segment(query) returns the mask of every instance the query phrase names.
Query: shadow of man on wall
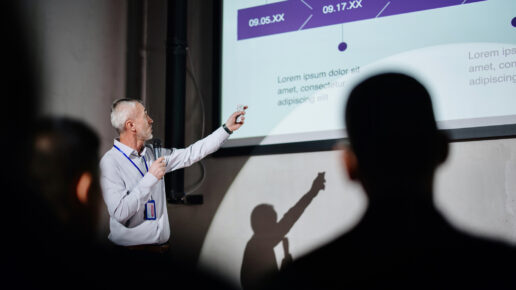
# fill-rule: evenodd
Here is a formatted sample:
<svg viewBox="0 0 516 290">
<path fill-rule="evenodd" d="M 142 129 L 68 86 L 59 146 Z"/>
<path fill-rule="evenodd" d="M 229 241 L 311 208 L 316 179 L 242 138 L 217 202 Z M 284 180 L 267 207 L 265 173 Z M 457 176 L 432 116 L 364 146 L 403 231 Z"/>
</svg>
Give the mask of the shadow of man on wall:
<svg viewBox="0 0 516 290">
<path fill-rule="evenodd" d="M 246 290 L 253 289 L 261 289 L 262 284 L 270 275 L 274 275 L 279 271 L 274 249 L 282 241 L 285 254 L 285 258 L 282 262 L 282 267 L 287 264 L 291 258 L 288 248 L 288 243 L 287 234 L 300 217 L 311 202 L 317 195 L 320 191 L 325 189 L 325 172 L 320 172 L 314 180 L 310 189 L 298 202 L 285 213 L 281 220 L 277 221 L 277 214 L 272 205 L 266 204 L 261 204 L 255 207 L 251 215 L 251 224 L 254 234 L 248 242 L 245 249 L 241 271 L 241 282 L 242 288 Z"/>
</svg>

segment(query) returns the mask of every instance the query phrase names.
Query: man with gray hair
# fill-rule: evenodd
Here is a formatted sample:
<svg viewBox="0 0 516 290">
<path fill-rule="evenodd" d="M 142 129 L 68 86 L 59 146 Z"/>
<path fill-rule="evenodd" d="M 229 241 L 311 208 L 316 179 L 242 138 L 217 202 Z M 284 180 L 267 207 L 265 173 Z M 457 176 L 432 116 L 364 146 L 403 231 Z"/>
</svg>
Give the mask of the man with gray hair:
<svg viewBox="0 0 516 290">
<path fill-rule="evenodd" d="M 144 143 L 152 138 L 152 128 L 153 120 L 149 117 L 145 108 L 139 100 L 131 99 L 119 99 L 112 104 L 111 121 L 112 125 L 119 132 L 119 138 L 115 139 L 113 148 L 106 152 L 100 162 L 103 196 L 110 215 L 110 230 L 109 239 L 117 245 L 157 252 L 165 252 L 168 248 L 168 242 L 170 235 L 170 229 L 166 204 L 165 189 L 163 178 L 164 174 L 181 168 L 187 167 L 219 149 L 232 132 L 239 129 L 243 124 L 245 111 L 238 111 L 232 114 L 226 122 L 221 127 L 205 138 L 184 149 L 163 149 L 162 156 L 158 158 L 154 154 L 152 146 Z"/>
</svg>

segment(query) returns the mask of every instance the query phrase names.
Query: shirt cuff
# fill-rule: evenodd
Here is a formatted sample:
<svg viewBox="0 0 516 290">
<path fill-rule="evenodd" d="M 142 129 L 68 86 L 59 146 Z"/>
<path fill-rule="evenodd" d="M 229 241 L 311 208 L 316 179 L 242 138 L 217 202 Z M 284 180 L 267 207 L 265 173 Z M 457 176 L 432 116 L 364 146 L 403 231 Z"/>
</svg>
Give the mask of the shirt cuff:
<svg viewBox="0 0 516 290">
<path fill-rule="evenodd" d="M 154 175 L 150 173 L 146 173 L 145 175 L 140 182 L 141 190 L 142 192 L 147 193 L 150 191 L 151 187 L 155 185 L 158 181 L 158 180 Z"/>
<path fill-rule="evenodd" d="M 212 133 L 213 135 L 217 136 L 217 138 L 221 143 L 223 142 L 230 137 L 230 135 L 229 133 L 225 131 L 225 130 L 222 126 L 220 127 Z"/>
</svg>

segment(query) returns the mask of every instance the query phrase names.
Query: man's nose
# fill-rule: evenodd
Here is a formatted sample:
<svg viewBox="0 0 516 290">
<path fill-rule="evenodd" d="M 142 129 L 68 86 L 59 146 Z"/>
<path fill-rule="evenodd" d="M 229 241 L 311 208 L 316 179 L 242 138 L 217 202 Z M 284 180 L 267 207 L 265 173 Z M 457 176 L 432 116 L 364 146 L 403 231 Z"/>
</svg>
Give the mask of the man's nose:
<svg viewBox="0 0 516 290">
<path fill-rule="evenodd" d="M 151 124 L 153 123 L 153 119 L 150 117 L 148 117 L 148 121 L 150 125 Z"/>
</svg>

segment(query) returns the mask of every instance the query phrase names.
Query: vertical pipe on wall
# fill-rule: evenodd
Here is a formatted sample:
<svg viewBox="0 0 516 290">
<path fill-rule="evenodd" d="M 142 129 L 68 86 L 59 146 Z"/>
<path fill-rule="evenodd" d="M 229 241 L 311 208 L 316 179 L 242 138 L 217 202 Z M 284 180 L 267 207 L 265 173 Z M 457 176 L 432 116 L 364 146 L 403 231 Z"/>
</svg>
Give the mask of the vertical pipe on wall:
<svg viewBox="0 0 516 290">
<path fill-rule="evenodd" d="M 144 103 L 147 104 L 147 76 L 148 54 L 148 0 L 143 0 L 142 7 L 142 44 L 140 49 L 141 65 L 141 89 L 140 87 L 141 93 L 141 98 Z"/>
<path fill-rule="evenodd" d="M 167 39 L 166 62 L 166 89 L 165 112 L 165 147 L 181 148 L 185 146 L 185 100 L 186 56 L 186 12 L 187 5 L 186 0 L 175 0 L 168 2 L 167 13 Z M 172 173 L 165 176 L 167 197 L 168 202 L 181 202 L 184 195 L 184 170 L 177 170 Z"/>
<path fill-rule="evenodd" d="M 129 0 L 127 3 L 127 41 L 126 64 L 126 98 L 142 99 L 142 59 L 141 55 L 143 36 L 143 27 L 142 23 L 143 17 L 143 4 L 142 0 Z"/>
</svg>

